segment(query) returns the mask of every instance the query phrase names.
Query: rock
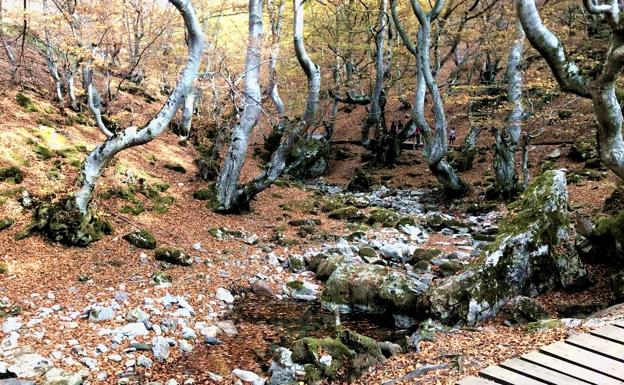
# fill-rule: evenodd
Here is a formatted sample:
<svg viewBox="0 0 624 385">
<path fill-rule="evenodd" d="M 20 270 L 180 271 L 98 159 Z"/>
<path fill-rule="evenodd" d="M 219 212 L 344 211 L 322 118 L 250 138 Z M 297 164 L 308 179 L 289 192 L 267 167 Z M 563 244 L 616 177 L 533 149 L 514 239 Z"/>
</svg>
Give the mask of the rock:
<svg viewBox="0 0 624 385">
<path fill-rule="evenodd" d="M 290 269 L 294 272 L 299 272 L 304 271 L 306 267 L 305 265 L 305 261 L 303 256 L 297 254 L 293 254 L 289 256 L 288 261 Z"/>
<path fill-rule="evenodd" d="M 13 378 L 9 378 L 7 379 L 0 379 L 0 385 L 36 385 L 35 381 L 20 380 Z"/>
<path fill-rule="evenodd" d="M 624 259 L 624 211 L 613 217 L 603 219 L 597 223 L 595 228 L 588 238 L 592 246 L 592 256 L 594 260 L 608 264 L 612 264 L 615 262 L 623 263 Z"/>
<path fill-rule="evenodd" d="M 179 347 L 182 353 L 188 353 L 192 352 L 193 348 L 192 344 L 185 340 L 180 340 L 179 343 Z"/>
<path fill-rule="evenodd" d="M 109 360 L 115 362 L 121 362 L 122 360 L 122 359 L 121 355 L 117 354 L 112 354 L 108 356 L 108 358 Z"/>
<path fill-rule="evenodd" d="M 10 334 L 10 333 L 18 331 L 22 328 L 23 324 L 21 318 L 17 317 L 7 317 L 2 326 L 2 332 L 6 335 Z"/>
<path fill-rule="evenodd" d="M 161 336 L 157 336 L 152 339 L 152 352 L 154 356 L 158 361 L 162 362 L 166 361 L 169 356 L 170 352 L 170 347 L 168 339 Z"/>
<path fill-rule="evenodd" d="M 233 321 L 229 320 L 226 320 L 222 321 L 216 322 L 219 329 L 229 336 L 233 336 L 238 334 L 238 331 Z"/>
<path fill-rule="evenodd" d="M 386 358 L 403 353 L 403 350 L 401 346 L 397 344 L 388 341 L 384 341 L 382 342 L 378 342 L 378 345 L 382 353 Z"/>
<path fill-rule="evenodd" d="M 547 310 L 536 300 L 532 298 L 521 296 L 519 296 L 510 301 L 510 302 L 506 312 L 508 318 L 518 323 L 529 323 L 551 318 L 551 317 Z"/>
<path fill-rule="evenodd" d="M 330 277 L 323 292 L 322 301 L 323 306 L 330 309 L 337 308 L 343 311 L 359 311 L 372 314 L 380 314 L 395 309 L 413 312 L 419 299 L 423 295 L 427 288 L 422 282 L 403 273 L 384 266 L 364 264 L 341 265 Z"/>
<path fill-rule="evenodd" d="M 575 248 L 576 235 L 569 216 L 565 175 L 563 171 L 547 171 L 535 180 L 519 200 L 510 205 L 510 211 L 507 217 L 503 219 L 497 239 L 487 247 L 481 266 L 470 268 L 459 274 L 441 281 L 429 290 L 424 303 L 430 313 L 447 323 L 454 323 L 461 321 L 471 324 L 489 318 L 498 313 L 502 306 L 518 295 L 533 296 L 556 288 L 575 289 L 587 284 L 588 276 Z"/>
<path fill-rule="evenodd" d="M 572 303 L 560 304 L 556 306 L 556 310 L 561 318 L 586 318 L 599 310 L 603 308 L 602 304 L 598 302 L 589 302 L 587 303 Z"/>
<path fill-rule="evenodd" d="M 215 338 L 221 331 L 218 326 L 214 325 L 204 327 L 200 329 L 200 334 L 205 337 Z"/>
<path fill-rule="evenodd" d="M 366 216 L 361 210 L 353 206 L 345 206 L 347 207 L 340 208 L 332 211 L 328 213 L 328 217 L 333 219 L 340 220 L 345 220 L 351 222 L 358 222 L 364 220 Z"/>
<path fill-rule="evenodd" d="M 186 266 L 191 266 L 193 263 L 193 259 L 191 256 L 187 256 L 183 251 L 176 249 L 162 248 L 155 251 L 155 258 L 157 261 L 161 261 L 177 265 Z"/>
<path fill-rule="evenodd" d="M 151 233 L 143 229 L 141 229 L 125 235 L 122 238 L 132 245 L 138 248 L 145 249 L 149 249 L 151 250 L 156 248 L 157 244 L 155 237 Z"/>
<path fill-rule="evenodd" d="M 547 153 L 546 159 L 551 160 L 555 160 L 560 158 L 561 156 L 561 150 L 557 148 L 557 149 L 552 150 L 548 155 Z"/>
<path fill-rule="evenodd" d="M 22 354 L 16 357 L 7 369 L 8 372 L 19 378 L 33 378 L 41 376 L 54 366 L 52 364 L 47 358 L 35 353 L 25 353 L 27 354 Z"/>
<path fill-rule="evenodd" d="M 191 340 L 197 338 L 197 336 L 194 330 L 193 329 L 188 327 L 184 327 L 182 330 L 182 337 L 187 340 Z"/>
<path fill-rule="evenodd" d="M 367 222 L 370 225 L 380 224 L 383 227 L 395 227 L 400 219 L 400 215 L 393 210 L 379 207 L 377 207 L 370 210 Z"/>
<path fill-rule="evenodd" d="M 296 281 L 291 281 L 286 284 L 288 294 L 294 299 L 301 300 L 309 301 L 313 301 L 317 299 L 318 294 L 319 290 L 319 286 L 310 282 L 304 281 L 294 280 Z"/>
<path fill-rule="evenodd" d="M 347 191 L 356 192 L 365 192 L 370 191 L 374 182 L 370 176 L 359 169 L 356 174 L 352 180 L 348 183 L 347 187 Z"/>
<path fill-rule="evenodd" d="M 98 322 L 112 320 L 115 314 L 113 307 L 104 307 L 97 305 L 95 305 L 90 308 L 89 313 L 89 320 L 93 322 Z"/>
<path fill-rule="evenodd" d="M 145 336 L 149 334 L 149 332 L 143 322 L 135 322 L 133 323 L 129 323 L 119 328 L 115 329 L 115 332 L 120 334 L 126 337 L 133 338 L 140 336 Z"/>
<path fill-rule="evenodd" d="M 407 262 L 414 263 L 421 261 L 429 262 L 434 258 L 436 258 L 442 255 L 442 251 L 438 249 L 422 249 L 418 248 L 412 253 L 411 258 Z"/>
<path fill-rule="evenodd" d="M 292 351 L 283 347 L 277 348 L 273 356 L 273 360 L 269 369 L 270 376 L 269 385 L 290 385 L 295 381 L 296 375 L 293 361 L 292 360 Z"/>
<path fill-rule="evenodd" d="M 138 322 L 142 322 L 144 323 L 149 320 L 149 314 L 148 314 L 139 308 L 133 308 L 126 313 L 125 320 L 130 323 Z"/>
<path fill-rule="evenodd" d="M 215 337 L 205 336 L 204 341 L 207 345 L 214 346 L 222 345 L 223 343 L 224 342 Z"/>
<path fill-rule="evenodd" d="M 44 378 L 43 385 L 81 385 L 88 374 L 88 372 L 82 371 L 75 373 L 71 373 L 59 368 L 53 368 L 45 373 Z"/>
<path fill-rule="evenodd" d="M 222 288 L 218 288 L 216 292 L 216 298 L 221 301 L 228 303 L 233 303 L 235 299 L 234 298 L 234 297 L 229 290 Z"/>
<path fill-rule="evenodd" d="M 258 280 L 252 284 L 252 291 L 257 295 L 263 297 L 271 298 L 275 298 L 276 296 L 273 290 L 267 281 L 262 280 Z"/>
<path fill-rule="evenodd" d="M 151 359 L 144 355 L 140 355 L 137 359 L 137 366 L 147 368 L 151 368 L 153 364 L 153 362 Z"/>
<path fill-rule="evenodd" d="M 155 271 L 152 275 L 152 280 L 156 285 L 161 286 L 165 286 L 169 285 L 172 281 L 172 277 L 168 274 L 166 272 L 160 271 Z"/>
<path fill-rule="evenodd" d="M 252 383 L 254 385 L 259 385 L 264 384 L 264 380 L 259 376 L 253 372 L 240 369 L 234 369 L 232 372 L 233 375 L 243 381 L 246 382 Z"/>
<path fill-rule="evenodd" d="M 620 271 L 611 277 L 610 281 L 611 295 L 611 300 L 612 304 L 624 302 L 624 271 Z"/>
</svg>

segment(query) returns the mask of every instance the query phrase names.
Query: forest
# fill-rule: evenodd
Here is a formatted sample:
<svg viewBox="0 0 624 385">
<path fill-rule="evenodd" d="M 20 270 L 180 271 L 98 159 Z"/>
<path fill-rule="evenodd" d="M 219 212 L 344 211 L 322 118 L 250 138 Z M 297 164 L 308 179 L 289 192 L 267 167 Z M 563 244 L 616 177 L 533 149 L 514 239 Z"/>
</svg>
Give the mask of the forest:
<svg viewBox="0 0 624 385">
<path fill-rule="evenodd" d="M 0 0 L 0 385 L 364 384 L 527 385 L 624 384 L 624 113 L 624 0 Z"/>
</svg>

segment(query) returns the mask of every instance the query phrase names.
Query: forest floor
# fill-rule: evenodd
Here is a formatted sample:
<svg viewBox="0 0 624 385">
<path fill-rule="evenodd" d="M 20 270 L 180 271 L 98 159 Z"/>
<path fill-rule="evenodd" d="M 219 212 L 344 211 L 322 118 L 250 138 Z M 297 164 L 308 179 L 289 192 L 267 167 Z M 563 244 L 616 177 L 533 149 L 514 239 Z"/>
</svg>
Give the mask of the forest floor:
<svg viewBox="0 0 624 385">
<path fill-rule="evenodd" d="M 23 323 L 17 345 L 10 345 L 9 333 L 0 332 L 5 355 L 15 354 L 14 349 L 29 349 L 54 358 L 54 365 L 74 371 L 95 362 L 91 382 L 116 384 L 128 366 L 141 352 L 124 351 L 127 345 L 112 347 L 101 332 L 124 326 L 124 313 L 138 307 L 152 311 L 151 323 L 161 321 L 179 309 L 166 307 L 161 299 L 168 294 L 185 297 L 195 313 L 183 321 L 189 325 L 234 319 L 238 334 L 218 336 L 225 344 L 213 347 L 198 343 L 190 354 L 173 349 L 167 363 L 136 369 L 131 381 L 164 381 L 175 379 L 182 383 L 192 378 L 197 383 L 217 383 L 208 371 L 224 377 L 222 383 L 230 383 L 235 367 L 263 374 L 271 361 L 267 349 L 283 340 L 279 328 L 235 314 L 237 304 L 246 302 L 253 283 L 261 276 L 275 294 L 283 296 L 285 283 L 297 278 L 317 283 L 309 273 L 296 273 L 270 263 L 266 249 L 283 258 L 319 246 L 321 242 L 300 237 L 288 221 L 311 218 L 321 220 L 316 233 L 341 237 L 353 232 L 351 225 L 318 212 L 294 210 L 315 200 L 315 192 L 300 185 L 274 186 L 259 195 L 249 215 L 218 215 L 207 209 L 205 202 L 192 198 L 195 192 L 207 186 L 195 176 L 196 150 L 191 146 L 180 146 L 176 137 L 168 132 L 149 144 L 123 152 L 107 170 L 96 194 L 97 209 L 114 225 L 115 233 L 85 248 L 72 248 L 55 244 L 36 234 L 18 242 L 12 238 L 30 223 L 32 212 L 22 206 L 23 191 L 35 198 L 71 191 L 79 172 L 78 161 L 103 137 L 92 127 L 77 124 L 82 117 L 72 112 L 61 113 L 48 103 L 35 98 L 39 111 L 30 113 L 15 103 L 15 93 L 6 92 L 0 101 L 0 167 L 18 165 L 26 174 L 21 185 L 0 182 L 0 217 L 11 217 L 17 221 L 8 229 L 0 232 L 0 259 L 8 270 L 0 276 L 0 297 Z M 581 323 L 570 323 L 570 327 L 531 331 L 522 326 L 507 326 L 502 316 L 470 328 L 437 333 L 434 341 L 422 341 L 419 351 L 394 356 L 382 365 L 371 367 L 355 384 L 378 383 L 399 378 L 426 364 L 450 363 L 448 368 L 427 373 L 416 380 L 420 384 L 450 384 L 485 367 L 584 330 Z M 584 166 L 565 157 L 577 137 L 589 136 L 581 121 L 567 130 L 555 125 L 531 150 L 532 173 L 551 158 L 555 168 L 566 168 L 570 174 Z M 390 187 L 425 191 L 435 197 L 435 183 L 418 152 L 405 151 L 398 167 L 372 171 L 371 176 Z M 477 157 L 475 168 L 461 176 L 474 188 L 467 198 L 458 202 L 436 201 L 441 211 L 455 215 L 463 212 L 468 204 L 483 202 L 484 176 L 491 174 L 493 138 L 489 132 L 478 141 L 483 153 Z M 604 201 L 615 188 L 615 177 L 609 174 L 604 180 L 585 180 L 569 186 L 570 204 L 575 217 L 600 215 Z M 580 293 L 553 292 L 539 298 L 557 318 L 558 305 L 571 303 L 608 305 L 607 268 L 591 265 L 592 288 Z M 175 247 L 196 258 L 192 267 L 177 267 L 154 261 L 152 252 L 131 247 L 121 236 L 137 229 L 146 229 L 155 235 L 159 247 Z M 348 159 L 333 161 L 325 182 L 344 186 L 362 165 L 360 146 L 344 145 Z M 132 202 L 115 196 L 106 200 L 103 194 L 115 187 L 125 187 L 142 177 L 149 185 L 168 184 L 161 201 L 137 194 Z M 114 318 L 95 323 L 82 317 L 89 305 L 108 304 L 118 297 Z M 256 245 L 237 238 L 218 239 L 208 230 L 216 228 L 237 229 L 260 238 Z M 450 238 L 435 233 L 422 247 L 441 247 L 440 242 L 448 242 L 446 252 L 455 251 Z M 151 279 L 154 271 L 163 271 L 173 279 L 170 287 L 155 286 Z M 244 181 L 259 171 L 258 162 L 251 157 L 242 173 Z M 300 241 L 286 246 L 274 242 L 276 228 L 284 228 L 284 237 Z M 237 298 L 233 303 L 215 298 L 218 288 L 226 288 Z M 272 314 L 272 304 L 259 301 L 249 309 Z M 468 125 L 457 123 L 459 138 L 463 139 Z M 41 317 L 42 309 L 57 308 L 52 315 Z M 136 337 L 136 341 L 150 343 L 152 335 Z M 123 359 L 109 359 L 113 352 L 121 354 Z M 171 165 L 183 166 L 184 172 L 172 170 Z M 145 104 L 145 115 L 155 107 Z M 504 204 L 498 202 L 498 209 L 504 213 Z M 106 353 L 97 347 L 105 342 Z M 144 211 L 131 214 L 140 205 Z M 109 375 L 96 380 L 98 373 Z M 550 156 L 555 149 L 562 155 Z M 624 314 L 616 309 L 613 316 Z"/>
</svg>

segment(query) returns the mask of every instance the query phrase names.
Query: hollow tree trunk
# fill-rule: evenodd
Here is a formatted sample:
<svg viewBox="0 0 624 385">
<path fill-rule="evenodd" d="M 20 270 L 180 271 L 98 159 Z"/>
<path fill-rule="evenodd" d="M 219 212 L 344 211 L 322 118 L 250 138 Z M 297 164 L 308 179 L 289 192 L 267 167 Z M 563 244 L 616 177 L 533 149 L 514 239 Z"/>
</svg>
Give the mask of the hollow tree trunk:
<svg viewBox="0 0 624 385">
<path fill-rule="evenodd" d="M 87 215 L 93 191 L 97 181 L 106 167 L 117 153 L 131 147 L 137 146 L 148 142 L 164 131 L 178 109 L 184 97 L 191 89 L 198 70 L 204 45 L 203 32 L 190 0 L 169 0 L 182 16 L 187 31 L 188 51 L 187 64 L 180 75 L 179 80 L 174 90 L 156 116 L 144 128 L 130 127 L 121 132 L 113 134 L 104 126 L 100 127 L 107 138 L 105 142 L 96 147 L 87 157 L 83 165 L 78 184 L 79 190 L 75 197 L 75 204 L 83 215 Z M 88 83 L 94 88 L 92 82 Z"/>
<path fill-rule="evenodd" d="M 229 208 L 239 211 L 248 209 L 251 201 L 256 195 L 269 187 L 287 170 L 287 157 L 296 144 L 315 122 L 318 109 L 321 80 L 320 67 L 314 63 L 307 53 L 305 48 L 303 35 L 304 27 L 304 17 L 303 0 L 293 0 L 294 16 L 294 44 L 296 56 L 308 80 L 308 93 L 306 105 L 302 120 L 296 123 L 290 132 L 286 132 L 281 142 L 273 154 L 263 173 L 257 177 L 251 182 L 238 190 L 236 196 L 236 205 Z"/>
<path fill-rule="evenodd" d="M 616 82 L 624 68 L 624 19 L 622 15 L 624 8 L 619 1 L 612 1 L 605 4 L 598 4 L 593 0 L 586 0 L 582 3 L 590 14 L 599 15 L 608 25 L 612 30 L 610 46 L 603 61 L 601 72 L 592 80 L 587 79 L 576 63 L 567 57 L 563 45 L 556 35 L 543 24 L 539 14 L 534 0 L 516 0 L 517 12 L 527 38 L 534 48 L 544 57 L 562 90 L 592 100 L 598 125 L 597 137 L 601 161 L 620 178 L 624 179 L 624 140 L 622 136 L 622 130 L 623 118 L 620 103 L 616 95 Z"/>
<path fill-rule="evenodd" d="M 505 199 L 509 199 L 516 195 L 522 187 L 518 182 L 515 159 L 517 146 L 521 136 L 521 122 L 523 117 L 524 109 L 522 99 L 522 86 L 523 80 L 522 73 L 524 42 L 524 32 L 519 22 L 516 26 L 516 39 L 511 48 L 509 53 L 506 73 L 508 89 L 508 101 L 511 105 L 512 109 L 508 116 L 508 124 L 504 130 L 497 129 L 496 134 L 496 141 L 494 161 L 494 165 L 496 188 L 497 192 Z"/>
<path fill-rule="evenodd" d="M 263 0 L 249 0 L 249 33 L 246 62 L 246 71 L 244 87 L 245 105 L 240 122 L 233 129 L 227 154 L 216 185 L 217 211 L 230 211 L 236 198 L 237 188 L 242 167 L 246 156 L 251 133 L 259 118 L 261 110 L 261 93 L 259 81 L 262 49 L 262 24 Z"/>
</svg>

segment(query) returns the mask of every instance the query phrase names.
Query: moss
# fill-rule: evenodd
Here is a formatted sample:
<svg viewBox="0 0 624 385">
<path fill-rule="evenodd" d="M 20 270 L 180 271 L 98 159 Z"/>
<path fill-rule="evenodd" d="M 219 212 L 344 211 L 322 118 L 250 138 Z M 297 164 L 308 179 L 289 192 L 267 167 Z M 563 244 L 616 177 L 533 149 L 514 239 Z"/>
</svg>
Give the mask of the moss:
<svg viewBox="0 0 624 385">
<path fill-rule="evenodd" d="M 191 266 L 193 262 L 193 258 L 187 255 L 182 251 L 178 249 L 164 248 L 160 248 L 155 251 L 155 260 L 173 264 L 185 266 Z"/>
<path fill-rule="evenodd" d="M 286 286 L 292 289 L 297 290 L 298 290 L 303 288 L 304 284 L 302 281 L 296 280 L 291 281 L 287 282 Z"/>
<path fill-rule="evenodd" d="M 530 333 L 539 332 L 547 330 L 559 328 L 564 326 L 563 322 L 558 319 L 551 319 L 547 320 L 544 320 L 530 323 L 525 326 L 526 331 Z"/>
<path fill-rule="evenodd" d="M 5 182 L 10 183 L 19 184 L 23 181 L 24 177 L 24 173 L 19 167 L 15 166 L 8 166 L 10 167 L 0 168 L 0 182 Z"/>
<path fill-rule="evenodd" d="M 40 144 L 35 144 L 33 147 L 33 151 L 36 155 L 37 153 L 38 158 L 44 160 L 48 160 L 54 158 L 56 155 L 56 153 L 48 148 Z"/>
<path fill-rule="evenodd" d="M 6 262 L 0 261 L 0 274 L 7 274 L 9 270 Z"/>
<path fill-rule="evenodd" d="M 165 163 L 163 167 L 170 170 L 175 172 L 184 174 L 186 173 L 186 169 L 181 165 L 174 163 Z"/>
<path fill-rule="evenodd" d="M 366 217 L 364 213 L 359 209 L 353 206 L 348 206 L 346 207 L 340 208 L 332 211 L 328 213 L 328 217 L 334 219 L 341 220 L 345 220 L 353 222 L 360 221 L 364 220 Z"/>
<path fill-rule="evenodd" d="M 27 111 L 30 112 L 36 112 L 39 110 L 37 106 L 32 100 L 31 98 L 20 92 L 19 91 L 16 95 L 16 100 L 18 104 L 19 105 Z"/>
<path fill-rule="evenodd" d="M 388 209 L 378 207 L 380 208 L 375 208 L 369 211 L 367 223 L 371 225 L 375 224 L 379 224 L 385 227 L 395 227 L 401 217 L 393 210 Z"/>
<path fill-rule="evenodd" d="M 157 245 L 157 242 L 154 236 L 148 231 L 143 229 L 140 229 L 136 231 L 125 235 L 122 238 L 132 245 L 138 248 L 147 249 L 155 249 Z"/>
<path fill-rule="evenodd" d="M 145 208 L 143 204 L 140 202 L 138 202 L 133 205 L 129 205 L 127 204 L 122 206 L 119 210 L 120 213 L 135 215 L 135 216 L 145 212 Z"/>
<path fill-rule="evenodd" d="M 330 199 L 325 199 L 321 200 L 321 204 L 320 207 L 321 211 L 326 213 L 334 211 L 338 209 L 344 208 L 345 206 L 344 202 L 340 199 L 336 198 L 328 198 Z"/>
<path fill-rule="evenodd" d="M 152 280 L 156 285 L 160 285 L 170 283 L 172 282 L 172 277 L 166 273 L 162 271 L 156 271 L 151 276 Z"/>
<path fill-rule="evenodd" d="M 358 251 L 358 254 L 363 257 L 372 258 L 373 258 L 377 257 L 377 253 L 373 248 L 369 247 L 360 247 Z"/>
<path fill-rule="evenodd" d="M 0 219 L 0 231 L 7 229 L 14 224 L 15 221 L 11 218 L 6 217 Z"/>
<path fill-rule="evenodd" d="M 424 261 L 428 262 L 435 258 L 441 256 L 443 252 L 441 250 L 437 249 L 422 249 L 418 248 L 420 249 L 416 249 L 412 255 L 412 261 L 416 262 L 420 261 Z"/>
<path fill-rule="evenodd" d="M 205 188 L 207 189 L 202 189 L 198 190 L 193 193 L 193 198 L 197 200 L 210 200 L 214 198 L 214 191 L 211 189 Z"/>
</svg>

